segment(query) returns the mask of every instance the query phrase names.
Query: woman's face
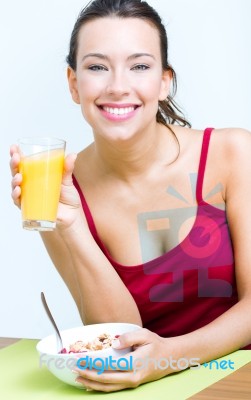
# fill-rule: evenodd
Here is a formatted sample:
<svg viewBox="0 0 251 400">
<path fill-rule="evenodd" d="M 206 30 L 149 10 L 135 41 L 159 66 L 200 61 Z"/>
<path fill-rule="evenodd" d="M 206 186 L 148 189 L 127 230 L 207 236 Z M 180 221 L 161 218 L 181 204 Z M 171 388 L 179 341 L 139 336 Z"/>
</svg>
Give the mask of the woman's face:
<svg viewBox="0 0 251 400">
<path fill-rule="evenodd" d="M 92 126 L 96 139 L 99 135 L 111 141 L 126 140 L 130 139 L 140 132 L 144 134 L 147 130 L 155 127 L 159 100 L 164 100 L 168 94 L 170 82 L 170 73 L 162 71 L 162 66 L 158 31 L 147 22 L 136 18 L 124 19 L 107 17 L 94 20 L 89 22 L 82 27 L 79 33 L 77 59 L 77 67 L 75 72 L 69 68 L 68 73 L 69 85 L 74 101 L 81 104 L 82 112 L 86 120 Z"/>
</svg>

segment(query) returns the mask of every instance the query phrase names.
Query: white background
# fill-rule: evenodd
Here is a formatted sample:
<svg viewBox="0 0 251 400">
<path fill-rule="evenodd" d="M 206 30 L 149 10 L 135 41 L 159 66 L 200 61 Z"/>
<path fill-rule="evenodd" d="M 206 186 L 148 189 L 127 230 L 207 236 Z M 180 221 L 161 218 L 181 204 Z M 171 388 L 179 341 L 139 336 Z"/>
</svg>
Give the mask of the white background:
<svg viewBox="0 0 251 400">
<path fill-rule="evenodd" d="M 70 34 L 77 15 L 86 2 L 81 0 L 45 0 L 41 1 L 27 0 L 0 0 L 0 115 L 1 185 L 0 208 L 1 231 L 0 288 L 0 336 L 39 338 L 51 333 L 52 329 L 48 321 L 40 302 L 40 291 L 45 291 L 50 306 L 61 329 L 81 324 L 76 307 L 68 291 L 51 262 L 40 240 L 39 234 L 22 230 L 20 212 L 12 203 L 10 195 L 9 146 L 21 136 L 35 136 L 48 135 L 67 139 L 67 152 L 78 151 L 92 141 L 91 129 L 83 120 L 79 107 L 73 103 L 68 92 L 65 57 L 67 53 Z M 251 130 L 251 63 L 250 50 L 251 28 L 250 20 L 251 12 L 251 2 L 247 0 L 153 0 L 148 2 L 158 10 L 166 25 L 169 39 L 169 59 L 178 75 L 178 101 L 185 111 L 194 128 L 237 126 Z"/>
</svg>

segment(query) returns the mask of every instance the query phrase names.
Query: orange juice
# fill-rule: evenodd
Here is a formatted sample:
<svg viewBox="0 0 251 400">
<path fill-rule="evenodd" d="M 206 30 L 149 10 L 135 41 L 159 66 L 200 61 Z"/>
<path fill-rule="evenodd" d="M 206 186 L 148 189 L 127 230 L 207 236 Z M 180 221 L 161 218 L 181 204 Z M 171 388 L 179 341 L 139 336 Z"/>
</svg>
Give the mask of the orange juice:
<svg viewBox="0 0 251 400">
<path fill-rule="evenodd" d="M 21 186 L 21 205 L 23 221 L 50 221 L 54 222 L 56 220 L 61 184 L 64 160 L 64 149 L 54 149 L 27 156 L 21 157 L 20 172 L 23 178 Z"/>
</svg>

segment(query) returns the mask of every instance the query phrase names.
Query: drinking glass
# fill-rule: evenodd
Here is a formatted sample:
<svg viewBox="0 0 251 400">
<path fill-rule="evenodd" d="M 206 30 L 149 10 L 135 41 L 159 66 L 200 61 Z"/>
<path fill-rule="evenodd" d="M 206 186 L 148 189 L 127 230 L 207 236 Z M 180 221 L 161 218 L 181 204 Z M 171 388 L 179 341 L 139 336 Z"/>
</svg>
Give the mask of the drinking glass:
<svg viewBox="0 0 251 400">
<path fill-rule="evenodd" d="M 56 220 L 64 163 L 64 156 L 66 143 L 64 140 L 50 137 L 26 137 L 18 140 L 21 159 L 19 171 L 22 175 L 21 192 L 21 199 L 22 221 L 23 228 L 30 230 L 45 231 L 52 231 L 56 226 Z"/>
</svg>

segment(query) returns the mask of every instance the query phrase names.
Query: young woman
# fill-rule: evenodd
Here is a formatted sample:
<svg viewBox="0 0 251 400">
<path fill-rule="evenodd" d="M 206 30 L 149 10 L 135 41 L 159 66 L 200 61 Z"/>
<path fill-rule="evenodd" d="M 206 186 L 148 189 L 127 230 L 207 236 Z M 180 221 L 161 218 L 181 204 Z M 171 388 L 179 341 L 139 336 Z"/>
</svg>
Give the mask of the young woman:
<svg viewBox="0 0 251 400">
<path fill-rule="evenodd" d="M 135 358 L 168 358 L 189 360 L 198 357 L 201 363 L 222 356 L 240 348 L 250 348 L 251 336 L 251 213 L 249 205 L 251 194 L 251 135 L 243 129 L 216 129 L 208 128 L 203 131 L 193 129 L 180 113 L 172 97 L 176 82 L 175 73 L 168 61 L 166 32 L 159 16 L 147 3 L 139 0 L 95 0 L 82 11 L 73 30 L 67 59 L 69 87 L 74 101 L 81 106 L 83 116 L 93 129 L 94 142 L 78 154 L 66 157 L 56 231 L 41 234 L 50 257 L 73 295 L 84 324 L 107 322 L 129 322 L 142 325 L 143 329 L 120 336 L 117 344 L 119 348 L 133 345 Z M 88 388 L 103 391 L 115 391 L 153 381 L 179 369 L 155 369 L 152 363 L 148 367 L 136 373 L 130 371 L 112 371 L 98 375 L 92 370 L 79 370 L 77 379 Z M 18 148 L 14 144 L 11 148 L 12 194 L 15 204 L 20 206 L 22 176 L 18 172 L 19 159 Z"/>
</svg>

